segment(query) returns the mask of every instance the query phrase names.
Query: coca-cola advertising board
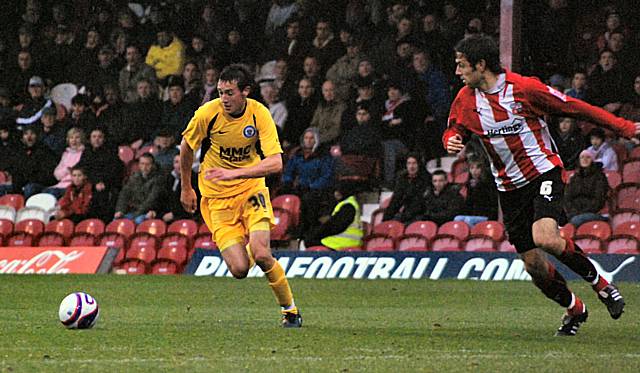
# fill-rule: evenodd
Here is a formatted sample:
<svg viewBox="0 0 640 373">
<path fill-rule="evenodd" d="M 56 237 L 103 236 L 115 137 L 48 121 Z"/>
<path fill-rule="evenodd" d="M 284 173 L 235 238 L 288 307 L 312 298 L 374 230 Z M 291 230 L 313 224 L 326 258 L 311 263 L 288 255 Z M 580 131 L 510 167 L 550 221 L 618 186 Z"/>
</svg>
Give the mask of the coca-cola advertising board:
<svg viewBox="0 0 640 373">
<path fill-rule="evenodd" d="M 117 253 L 117 249 L 105 247 L 84 247 L 14 247 L 0 248 L 0 274 L 84 274 L 107 273 Z"/>
</svg>

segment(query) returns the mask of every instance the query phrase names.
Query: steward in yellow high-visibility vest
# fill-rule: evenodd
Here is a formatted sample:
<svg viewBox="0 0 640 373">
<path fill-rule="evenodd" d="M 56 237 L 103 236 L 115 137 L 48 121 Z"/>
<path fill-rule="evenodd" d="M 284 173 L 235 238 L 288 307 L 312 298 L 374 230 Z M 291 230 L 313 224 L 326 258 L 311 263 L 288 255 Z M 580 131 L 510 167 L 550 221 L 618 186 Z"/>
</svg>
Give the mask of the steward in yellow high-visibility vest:
<svg viewBox="0 0 640 373">
<path fill-rule="evenodd" d="M 334 193 L 335 198 L 339 201 L 335 207 L 328 221 L 324 223 L 312 232 L 309 236 L 305 238 L 305 246 L 308 247 L 321 245 L 334 250 L 340 250 L 351 247 L 361 247 L 364 234 L 361 221 L 361 208 L 354 194 L 347 185 L 340 185 Z"/>
</svg>

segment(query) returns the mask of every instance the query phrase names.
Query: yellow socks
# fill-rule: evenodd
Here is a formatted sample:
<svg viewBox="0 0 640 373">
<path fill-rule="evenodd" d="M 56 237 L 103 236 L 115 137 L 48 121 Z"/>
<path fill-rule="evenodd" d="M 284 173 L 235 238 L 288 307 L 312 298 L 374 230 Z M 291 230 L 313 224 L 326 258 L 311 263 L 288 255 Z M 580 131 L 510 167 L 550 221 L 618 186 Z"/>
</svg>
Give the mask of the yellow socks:
<svg viewBox="0 0 640 373">
<path fill-rule="evenodd" d="M 294 303 L 291 289 L 290 287 L 283 268 L 276 259 L 273 267 L 269 270 L 265 272 L 267 278 L 270 286 L 280 306 L 282 307 L 283 311 L 297 313 L 297 310 Z"/>
</svg>

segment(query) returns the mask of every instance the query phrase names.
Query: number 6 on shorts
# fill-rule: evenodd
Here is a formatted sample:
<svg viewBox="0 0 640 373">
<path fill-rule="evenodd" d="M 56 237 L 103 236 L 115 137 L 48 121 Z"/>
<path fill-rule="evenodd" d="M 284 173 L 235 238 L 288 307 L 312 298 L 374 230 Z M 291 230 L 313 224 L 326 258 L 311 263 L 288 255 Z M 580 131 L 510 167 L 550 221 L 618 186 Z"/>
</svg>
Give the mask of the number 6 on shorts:
<svg viewBox="0 0 640 373">
<path fill-rule="evenodd" d="M 541 185 L 539 194 L 544 196 L 546 195 L 550 195 L 552 192 L 552 185 L 553 181 L 549 180 L 542 182 Z"/>
</svg>

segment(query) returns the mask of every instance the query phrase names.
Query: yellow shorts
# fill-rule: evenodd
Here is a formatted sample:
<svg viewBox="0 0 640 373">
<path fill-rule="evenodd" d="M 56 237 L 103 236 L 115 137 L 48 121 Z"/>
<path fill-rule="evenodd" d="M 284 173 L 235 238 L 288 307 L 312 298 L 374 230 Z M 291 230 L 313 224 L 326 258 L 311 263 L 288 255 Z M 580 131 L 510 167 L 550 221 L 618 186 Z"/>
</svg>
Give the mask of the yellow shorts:
<svg viewBox="0 0 640 373">
<path fill-rule="evenodd" d="M 254 231 L 269 231 L 275 224 L 275 218 L 273 213 L 268 188 L 255 188 L 238 195 L 226 198 L 213 198 L 201 197 L 201 213 L 205 222 L 212 234 L 212 238 L 221 252 L 234 244 L 243 244 L 247 235 Z"/>
</svg>

